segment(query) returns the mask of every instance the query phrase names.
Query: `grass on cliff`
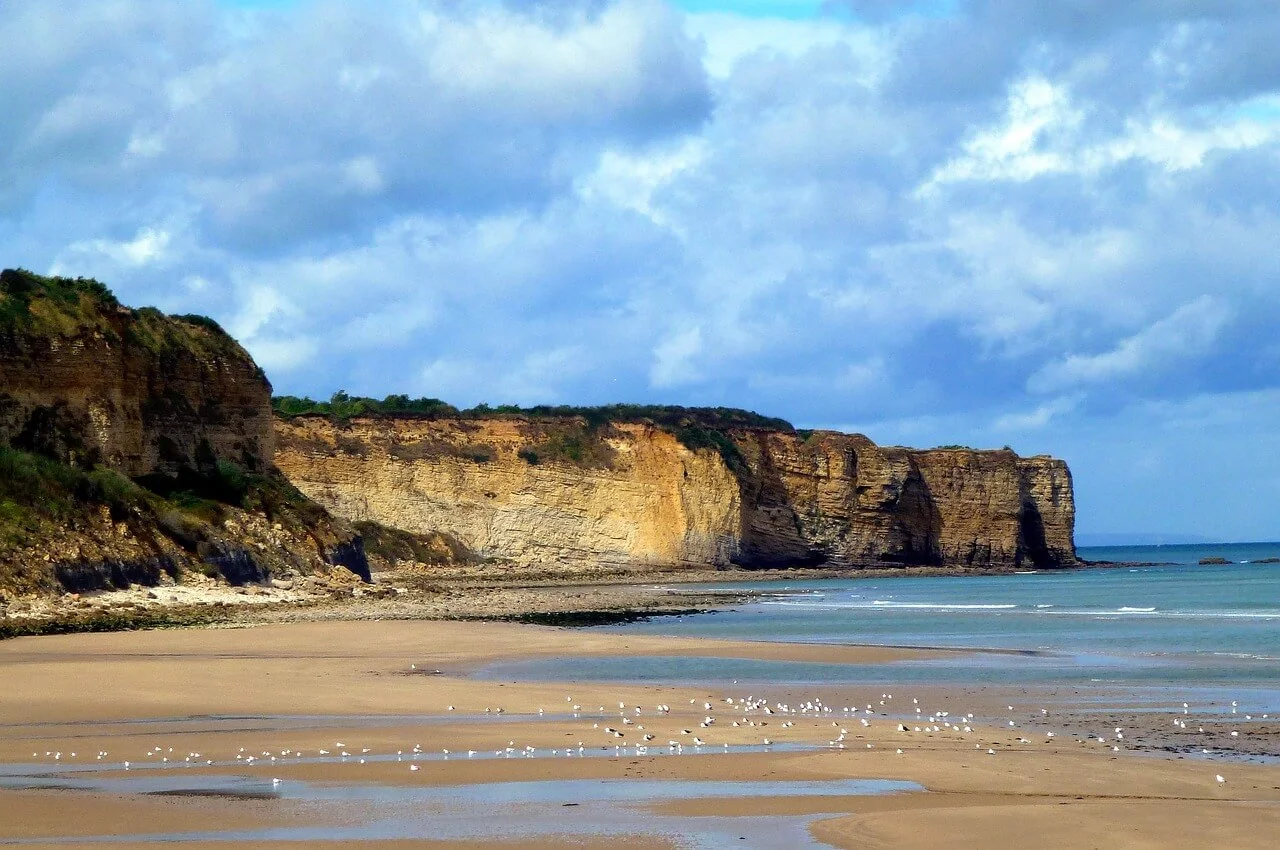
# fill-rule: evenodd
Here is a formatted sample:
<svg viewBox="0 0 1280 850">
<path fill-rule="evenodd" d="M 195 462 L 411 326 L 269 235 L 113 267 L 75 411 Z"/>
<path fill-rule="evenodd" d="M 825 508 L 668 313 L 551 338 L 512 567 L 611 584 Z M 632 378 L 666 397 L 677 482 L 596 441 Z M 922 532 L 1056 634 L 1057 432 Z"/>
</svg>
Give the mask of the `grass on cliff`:
<svg viewBox="0 0 1280 850">
<path fill-rule="evenodd" d="M 434 419 L 480 420 L 506 418 L 522 418 L 537 422 L 574 423 L 566 432 L 548 434 L 543 441 L 520 451 L 520 455 L 527 463 L 562 462 L 588 467 L 610 467 L 614 453 L 605 440 L 610 426 L 616 423 L 651 423 L 669 432 L 690 450 L 712 450 L 719 453 L 732 470 L 745 469 L 745 460 L 729 432 L 736 429 L 766 429 L 794 433 L 794 427 L 785 420 L 735 408 L 620 404 L 597 406 L 552 406 L 480 405 L 462 410 L 436 398 L 411 398 L 405 395 L 390 395 L 382 399 L 352 396 L 339 390 L 327 401 L 317 401 L 306 397 L 278 396 L 272 399 L 273 410 L 284 419 L 307 415 L 321 415 L 342 423 L 355 417 L 389 416 Z"/>
<path fill-rule="evenodd" d="M 481 419 L 520 417 L 531 419 L 555 419 L 580 418 L 593 427 L 619 422 L 647 422 L 674 427 L 682 423 L 695 422 L 703 427 L 720 429 L 755 428 L 791 432 L 795 428 L 785 420 L 735 408 L 624 404 L 594 406 L 540 405 L 525 407 L 514 405 L 491 406 L 483 403 L 471 408 L 460 409 L 437 398 L 411 398 L 406 395 L 389 395 L 382 399 L 354 396 L 338 390 L 328 401 L 318 401 L 308 397 L 274 396 L 271 402 L 276 413 L 286 418 L 304 415 L 322 415 L 339 421 L 361 416 L 403 416 L 424 418 Z"/>
<path fill-rule="evenodd" d="M 21 334 L 26 336 L 71 338 L 90 331 L 100 333 L 114 342 L 133 345 L 162 360 L 183 357 L 249 359 L 249 355 L 212 318 L 196 315 L 167 316 L 153 307 L 131 309 L 123 306 L 104 284 L 89 278 L 69 278 L 39 275 L 24 269 L 0 270 L 0 334 Z"/>
<path fill-rule="evenodd" d="M 116 471 L 101 467 L 85 470 L 70 466 L 44 456 L 14 449 L 8 446 L 0 446 L 0 536 L 12 529 L 37 531 L 40 521 L 66 522 L 71 519 L 87 504 L 106 506 L 114 516 L 121 516 L 145 501 L 145 490 Z"/>
<path fill-rule="evenodd" d="M 100 466 L 85 470 L 45 456 L 0 444 L 0 589 L 21 593 L 57 591 L 51 564 L 25 564 L 20 553 L 34 543 L 51 540 L 70 529 L 99 527 L 104 510 L 112 522 L 128 524 L 136 536 L 165 538 L 193 556 L 205 551 L 223 535 L 217 530 L 232 507 L 262 514 L 268 521 L 296 529 L 309 528 L 327 516 L 323 508 L 307 498 L 278 472 L 252 473 L 223 460 L 205 474 L 192 472 L 173 478 L 150 478 L 135 482 L 114 470 Z"/>
<path fill-rule="evenodd" d="M 84 518 L 91 512 L 106 509 L 114 521 L 122 520 L 149 501 L 146 491 L 124 476 L 112 470 L 100 467 L 83 470 L 43 456 L 0 445 L 0 587 L 20 592 L 32 592 L 52 589 L 52 577 L 18 562 L 6 555 L 52 535 Z"/>
<path fill-rule="evenodd" d="M 0 272 L 0 331 L 17 331 L 54 336 L 72 336 L 85 329 L 98 329 L 115 335 L 108 320 L 110 314 L 123 308 L 107 287 L 96 280 L 84 278 L 69 279 L 40 276 L 23 269 L 7 269 Z"/>
<path fill-rule="evenodd" d="M 428 534 L 417 534 L 370 521 L 359 521 L 352 524 L 363 539 L 366 556 L 378 560 L 393 568 L 403 563 L 436 564 L 466 564 L 476 561 L 474 554 L 463 544 L 450 534 L 439 532 Z"/>
</svg>

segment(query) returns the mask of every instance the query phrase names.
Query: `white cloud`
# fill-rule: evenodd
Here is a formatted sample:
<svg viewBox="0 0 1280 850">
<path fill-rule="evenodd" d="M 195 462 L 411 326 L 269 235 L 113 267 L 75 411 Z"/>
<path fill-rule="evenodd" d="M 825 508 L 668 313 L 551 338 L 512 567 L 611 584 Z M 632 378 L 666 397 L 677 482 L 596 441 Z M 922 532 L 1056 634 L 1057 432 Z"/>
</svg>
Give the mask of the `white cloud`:
<svg viewBox="0 0 1280 850">
<path fill-rule="evenodd" d="M 577 190 L 581 197 L 588 202 L 602 201 L 640 213 L 660 225 L 676 227 L 659 207 L 654 206 L 653 197 L 656 192 L 669 185 L 684 172 L 697 168 L 706 155 L 706 142 L 702 138 L 686 139 L 672 148 L 632 152 L 609 149 L 602 153 L 596 170 L 579 179 Z"/>
<path fill-rule="evenodd" d="M 1052 144 L 1053 137 L 1071 134 L 1078 129 L 1083 117 L 1079 109 L 1073 106 L 1065 88 L 1038 76 L 1019 81 L 1011 87 L 1005 119 L 1001 126 L 981 129 L 964 142 L 964 154 L 941 167 L 920 191 L 927 191 L 936 184 L 965 180 L 1008 180 L 1025 181 L 1047 172 L 1061 171 L 1070 168 L 1070 158 Z"/>
<path fill-rule="evenodd" d="M 1206 351 L 1217 339 L 1221 331 L 1232 318 L 1232 308 L 1212 296 L 1204 295 L 1192 302 L 1181 306 L 1171 314 L 1121 341 L 1113 349 L 1094 355 L 1072 354 L 1061 360 L 1050 363 L 1029 378 L 1028 388 L 1037 392 L 1051 392 L 1067 388 L 1105 383 L 1133 377 L 1146 372 L 1159 372 L 1182 360 L 1194 357 Z"/>
<path fill-rule="evenodd" d="M 243 340 L 245 346 L 258 364 L 270 373 L 274 371 L 287 373 L 313 364 L 320 350 L 319 343 L 314 339 L 306 337 L 276 338 L 254 338 Z"/>
<path fill-rule="evenodd" d="M 1010 88 L 1004 119 L 999 125 L 977 129 L 962 143 L 962 154 L 942 164 L 916 192 L 925 197 L 945 184 L 966 181 L 988 182 L 1005 180 L 1023 182 L 1045 175 L 1070 174 L 1096 179 L 1101 173 L 1136 159 L 1175 172 L 1199 168 L 1209 154 L 1258 148 L 1280 140 L 1280 121 L 1250 109 L 1205 127 L 1201 116 L 1194 114 L 1181 118 L 1169 114 L 1127 119 L 1118 131 L 1108 136 L 1085 132 L 1086 111 L 1074 102 L 1067 87 L 1037 76 L 1020 80 Z"/>
<path fill-rule="evenodd" d="M 75 276 L 81 274 L 75 269 L 85 265 L 98 266 L 103 260 L 120 267 L 138 267 L 163 261 L 172 240 L 172 234 L 166 230 L 152 227 L 144 227 L 138 231 L 132 239 L 121 241 L 98 239 L 75 242 L 68 246 L 53 266 L 53 273 Z"/>
<path fill-rule="evenodd" d="M 670 334 L 654 348 L 649 377 L 651 385 L 660 388 L 668 388 L 697 381 L 701 374 L 696 361 L 702 353 L 703 347 L 702 331 L 699 327 L 693 326 Z"/>
<path fill-rule="evenodd" d="M 723 12 L 688 14 L 685 19 L 686 30 L 705 43 L 704 64 L 710 74 L 719 78 L 729 77 L 737 63 L 745 57 L 755 54 L 781 56 L 793 61 L 814 49 L 841 47 L 860 58 L 860 72 L 855 80 L 864 85 L 873 85 L 879 81 L 890 62 L 892 44 L 882 33 L 835 18 L 818 18 L 807 20 L 791 20 L 775 17 L 742 15 Z"/>
<path fill-rule="evenodd" d="M 1030 411 L 1009 413 L 999 416 L 992 425 L 993 430 L 1000 432 L 1023 432 L 1040 430 L 1046 427 L 1055 419 L 1075 411 L 1083 399 L 1077 395 L 1058 398 L 1040 405 Z"/>
</svg>

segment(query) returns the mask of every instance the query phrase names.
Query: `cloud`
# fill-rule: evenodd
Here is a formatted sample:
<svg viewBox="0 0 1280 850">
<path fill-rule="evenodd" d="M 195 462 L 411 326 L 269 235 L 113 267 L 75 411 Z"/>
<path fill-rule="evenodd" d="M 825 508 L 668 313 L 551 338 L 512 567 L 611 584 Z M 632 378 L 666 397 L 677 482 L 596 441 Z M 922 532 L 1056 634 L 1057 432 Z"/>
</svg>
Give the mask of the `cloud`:
<svg viewBox="0 0 1280 850">
<path fill-rule="evenodd" d="M 1009 413 L 999 416 L 992 425 L 993 431 L 1024 432 L 1033 431 L 1045 428 L 1055 419 L 1072 412 L 1080 405 L 1081 397 L 1077 395 L 1058 398 L 1040 405 L 1030 411 Z"/>
<path fill-rule="evenodd" d="M 1175 364 L 1179 359 L 1192 358 L 1204 352 L 1213 344 L 1232 317 L 1230 308 L 1211 296 L 1206 295 L 1180 307 L 1171 314 L 1121 341 L 1113 349 L 1094 355 L 1073 354 L 1061 360 L 1050 363 L 1029 378 L 1029 388 L 1037 392 L 1051 392 L 1078 386 L 1104 383 L 1136 377 L 1146 372 L 1159 372 Z"/>
<path fill-rule="evenodd" d="M 695 361 L 702 352 L 703 345 L 701 328 L 693 326 L 672 334 L 658 344 L 653 351 L 653 361 L 650 371 L 650 381 L 655 387 L 666 388 L 696 381 L 700 374 Z"/>
</svg>

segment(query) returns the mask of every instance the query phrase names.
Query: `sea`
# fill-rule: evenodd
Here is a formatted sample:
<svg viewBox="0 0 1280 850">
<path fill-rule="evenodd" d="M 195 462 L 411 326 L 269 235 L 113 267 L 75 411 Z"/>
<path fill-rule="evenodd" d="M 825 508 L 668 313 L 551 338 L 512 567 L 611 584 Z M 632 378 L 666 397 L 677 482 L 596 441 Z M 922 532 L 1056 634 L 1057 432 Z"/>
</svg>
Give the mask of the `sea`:
<svg viewBox="0 0 1280 850">
<path fill-rule="evenodd" d="M 609 627 L 611 631 L 745 640 L 948 648 L 932 659 L 873 664 L 821 664 L 779 661 L 658 657 L 567 658 L 494 666 L 487 675 L 580 680 L 797 683 L 882 683 L 1107 686 L 1111 692 L 1176 691 L 1263 711 L 1280 711 L 1280 563 L 1257 563 L 1280 555 L 1280 542 L 1240 544 L 1081 548 L 1080 558 L 1119 565 L 1066 570 L 1032 570 L 1006 576 L 904 576 L 700 586 L 710 590 L 741 590 L 760 595 L 724 610 Z M 1229 564 L 1200 565 L 1203 558 L 1223 558 Z"/>
</svg>

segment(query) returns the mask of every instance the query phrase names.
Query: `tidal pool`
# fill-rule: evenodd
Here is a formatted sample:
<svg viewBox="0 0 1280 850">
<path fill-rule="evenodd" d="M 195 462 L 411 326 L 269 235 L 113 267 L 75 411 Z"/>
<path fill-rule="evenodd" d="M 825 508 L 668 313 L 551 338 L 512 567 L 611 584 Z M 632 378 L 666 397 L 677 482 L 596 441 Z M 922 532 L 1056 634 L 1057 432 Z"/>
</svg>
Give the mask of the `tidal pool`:
<svg viewBox="0 0 1280 850">
<path fill-rule="evenodd" d="M 658 803 L 699 799 L 862 796 L 924 790 L 916 783 L 873 779 L 825 781 L 753 781 L 551 780 L 447 786 L 395 786 L 353 783 L 319 783 L 251 778 L 234 775 L 182 775 L 182 771 L 145 771 L 147 775 L 98 777 L 84 773 L 71 777 L 54 774 L 10 775 L 0 779 L 0 787 L 53 788 L 116 794 L 218 796 L 237 798 L 293 800 L 323 805 L 328 825 L 258 829 L 122 834 L 67 838 L 78 843 L 136 843 L 431 839 L 442 840 L 496 840 L 558 836 L 605 838 L 640 834 L 670 838 L 683 847 L 822 847 L 807 831 L 817 815 L 739 817 L 715 815 L 692 817 L 663 814 L 653 808 Z M 28 841 L 0 839 L 0 844 L 59 843 L 56 837 Z"/>
</svg>

